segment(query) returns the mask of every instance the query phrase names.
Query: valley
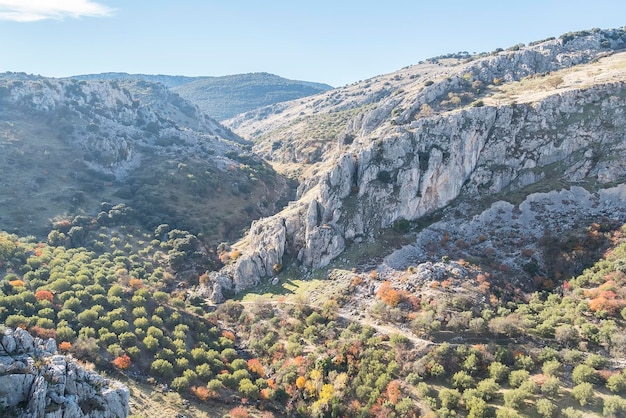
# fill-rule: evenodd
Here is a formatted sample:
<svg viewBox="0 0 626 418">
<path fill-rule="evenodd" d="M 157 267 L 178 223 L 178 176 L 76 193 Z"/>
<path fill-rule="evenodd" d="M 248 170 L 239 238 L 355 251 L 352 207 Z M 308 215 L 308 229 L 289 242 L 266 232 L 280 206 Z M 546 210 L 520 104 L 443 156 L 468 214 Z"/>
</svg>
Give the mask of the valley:
<svg viewBox="0 0 626 418">
<path fill-rule="evenodd" d="M 25 416 L 44 405 L 49 415 L 80 410 L 83 416 L 106 417 L 107 397 L 88 403 L 69 375 L 49 383 L 33 398 L 29 384 L 64 357 L 124 385 L 118 398 L 129 396 L 127 409 L 114 416 L 257 417 L 283 416 L 496 417 L 618 417 L 626 415 L 626 142 L 626 31 L 593 29 L 482 54 L 454 54 L 433 58 L 394 72 L 330 90 L 316 83 L 292 84 L 263 73 L 249 79 L 248 90 L 270 98 L 291 89 L 310 92 L 288 101 L 278 100 L 230 115 L 209 113 L 207 79 L 111 74 L 55 79 L 11 73 L 0 74 L 0 306 L 3 329 L 0 380 L 0 415 Z M 17 359 L 6 344 L 24 328 L 40 344 L 55 344 L 55 351 L 24 350 Z M 241 78 L 233 77 L 227 84 L 236 89 Z"/>
</svg>

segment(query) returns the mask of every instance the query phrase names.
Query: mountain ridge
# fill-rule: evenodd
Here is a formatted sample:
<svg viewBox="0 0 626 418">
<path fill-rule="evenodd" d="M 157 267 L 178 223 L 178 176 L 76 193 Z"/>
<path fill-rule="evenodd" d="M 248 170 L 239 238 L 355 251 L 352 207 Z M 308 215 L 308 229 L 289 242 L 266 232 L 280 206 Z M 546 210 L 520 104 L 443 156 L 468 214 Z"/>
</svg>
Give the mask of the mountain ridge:
<svg viewBox="0 0 626 418">
<path fill-rule="evenodd" d="M 201 111 L 218 120 L 223 120 L 244 112 L 263 106 L 270 105 L 307 96 L 331 89 L 333 88 L 326 84 L 313 82 L 287 79 L 276 75 L 264 72 L 249 73 L 221 76 L 198 76 L 194 77 L 182 76 L 112 73 L 79 75 L 68 77 L 80 80 L 142 80 L 159 83 L 164 85 L 199 107 Z"/>
<path fill-rule="evenodd" d="M 575 183 L 587 178 L 596 185 L 624 180 L 624 162 L 611 156 L 620 154 L 619 134 L 622 121 L 618 104 L 624 99 L 623 82 L 609 82 L 584 89 L 559 90 L 562 81 L 553 84 L 547 73 L 593 62 L 626 47 L 626 35 L 623 30 L 585 32 L 495 54 L 466 63 L 455 61 L 450 65 L 429 63 L 400 71 L 300 101 L 283 104 L 276 114 L 261 109 L 226 122 L 230 127 L 255 141 L 255 150 L 271 161 L 287 175 L 295 175 L 284 166 L 296 166 L 302 175 L 297 200 L 281 213 L 253 223 L 242 257 L 214 277 L 214 292 L 219 300 L 222 289 L 240 291 L 274 274 L 271 266 L 283 265 L 283 257 L 298 261 L 307 269 L 324 267 L 342 253 L 350 242 L 374 239 L 378 228 L 388 228 L 400 221 L 414 221 L 446 206 L 461 196 L 496 194 L 508 186 L 513 192 L 546 180 L 555 182 L 559 171 Z M 545 78 L 545 86 L 553 94 L 537 103 L 518 105 L 515 101 L 486 107 L 483 100 L 498 86 L 534 76 Z M 326 106 L 326 114 L 336 126 L 329 137 L 321 138 L 313 131 L 301 130 L 319 125 L 321 106 Z M 594 135 L 586 123 L 593 123 L 598 140 L 607 142 L 588 149 L 588 135 Z M 612 152 L 597 153 L 610 143 L 617 148 Z M 566 165 L 546 174 L 559 160 Z M 583 153 L 587 162 L 578 167 L 578 160 Z M 380 90 L 363 88 L 376 82 Z M 570 138 L 558 132 L 568 128 Z M 291 162 L 304 162 L 305 169 L 301 168 Z M 524 137 L 534 145 L 526 145 L 520 137 Z M 394 89 L 391 80 L 400 81 Z M 379 99 L 372 103 L 372 93 Z M 605 180 L 602 173 L 612 173 Z M 288 140 L 299 134 L 297 141 Z"/>
</svg>

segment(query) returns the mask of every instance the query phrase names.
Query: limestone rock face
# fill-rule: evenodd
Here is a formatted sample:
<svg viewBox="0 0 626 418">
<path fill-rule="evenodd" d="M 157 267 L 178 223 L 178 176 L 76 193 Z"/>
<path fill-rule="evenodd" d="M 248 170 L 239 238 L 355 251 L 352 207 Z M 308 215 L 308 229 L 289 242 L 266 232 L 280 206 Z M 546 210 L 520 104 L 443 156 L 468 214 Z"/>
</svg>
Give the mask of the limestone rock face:
<svg viewBox="0 0 626 418">
<path fill-rule="evenodd" d="M 502 193 L 523 191 L 532 184 L 552 191 L 583 183 L 598 190 L 626 180 L 626 160 L 624 134 L 626 130 L 626 84 L 623 79 L 563 89 L 554 88 L 525 100 L 464 107 L 418 116 L 424 104 L 433 103 L 464 84 L 464 77 L 484 83 L 499 79 L 513 82 L 527 76 L 587 63 L 626 45 L 626 35 L 600 32 L 572 39 L 558 39 L 480 59 L 460 67 L 446 70 L 448 76 L 425 86 L 422 78 L 418 87 L 407 81 L 402 89 L 383 97 L 373 109 L 369 106 L 346 123 L 342 141 L 324 155 L 300 184 L 298 199 L 278 214 L 255 222 L 246 239 L 248 245 L 240 259 L 220 272 L 213 284 L 214 289 L 240 291 L 273 274 L 270 265 L 283 263 L 286 256 L 299 262 L 304 269 L 324 267 L 353 243 L 375 238 L 381 228 L 387 228 L 402 220 L 413 221 L 460 201 L 475 202 Z M 259 128 L 275 127 L 275 121 L 266 123 L 257 121 Z"/>
<path fill-rule="evenodd" d="M 129 403 L 130 393 L 127 387 L 119 383 L 102 377 L 81 367 L 70 358 L 56 354 L 56 344 L 33 337 L 25 331 L 19 328 L 15 330 L 7 329 L 2 337 L 0 348 L 0 399 L 2 410 L 17 418 L 51 418 L 56 417 L 125 418 L 130 412 Z"/>
</svg>

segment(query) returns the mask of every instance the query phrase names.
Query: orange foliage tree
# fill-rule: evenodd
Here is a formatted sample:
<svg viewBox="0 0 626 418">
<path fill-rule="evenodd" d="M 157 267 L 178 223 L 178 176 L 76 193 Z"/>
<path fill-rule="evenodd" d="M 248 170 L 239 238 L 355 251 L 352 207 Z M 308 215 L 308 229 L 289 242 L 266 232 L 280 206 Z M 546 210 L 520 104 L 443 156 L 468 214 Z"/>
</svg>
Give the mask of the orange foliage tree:
<svg viewBox="0 0 626 418">
<path fill-rule="evenodd" d="M 389 400 L 393 405 L 397 404 L 400 396 L 400 382 L 396 380 L 392 380 L 394 381 L 389 382 L 386 392 L 387 392 L 387 396 Z"/>
<path fill-rule="evenodd" d="M 263 366 L 258 359 L 251 359 L 247 361 L 247 364 L 249 371 L 255 373 L 261 377 L 265 376 L 265 371 Z"/>
<path fill-rule="evenodd" d="M 64 341 L 60 343 L 58 347 L 59 351 L 64 352 L 68 352 L 72 349 L 72 345 L 70 342 Z"/>
<path fill-rule="evenodd" d="M 206 401 L 210 396 L 210 392 L 208 388 L 204 386 L 193 386 L 191 389 L 192 394 L 194 394 L 198 399 L 202 401 Z"/>
<path fill-rule="evenodd" d="M 231 418 L 247 418 L 250 416 L 247 410 L 243 407 L 235 407 L 229 411 L 229 414 Z"/>
<path fill-rule="evenodd" d="M 401 299 L 401 294 L 396 290 L 392 287 L 389 281 L 384 281 L 377 291 L 376 293 L 379 298 L 386 304 L 394 307 L 398 305 Z"/>
<path fill-rule="evenodd" d="M 117 368 L 121 370 L 125 370 L 129 368 L 131 364 L 131 360 L 129 356 L 125 354 L 122 354 L 124 355 L 118 357 L 114 360 L 113 361 L 113 365 Z"/>
<path fill-rule="evenodd" d="M 52 302 L 54 297 L 53 293 L 47 290 L 40 290 L 35 293 L 35 297 L 38 301 L 45 300 Z"/>
</svg>

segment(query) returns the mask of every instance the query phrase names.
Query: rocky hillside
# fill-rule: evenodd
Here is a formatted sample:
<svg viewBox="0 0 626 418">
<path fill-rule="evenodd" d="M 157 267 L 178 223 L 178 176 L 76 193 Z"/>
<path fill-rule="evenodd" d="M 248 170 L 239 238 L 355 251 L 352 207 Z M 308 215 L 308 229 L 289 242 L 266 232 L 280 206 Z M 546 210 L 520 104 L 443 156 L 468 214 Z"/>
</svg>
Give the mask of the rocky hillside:
<svg viewBox="0 0 626 418">
<path fill-rule="evenodd" d="M 266 163 L 250 154 L 250 144 L 202 113 L 194 106 L 162 85 L 143 81 L 81 81 L 73 79 L 51 79 L 8 73 L 0 76 L 0 176 L 4 191 L 0 200 L 1 211 L 0 228 L 25 234 L 46 235 L 52 222 L 79 215 L 96 216 L 102 203 L 125 204 L 135 211 L 139 223 L 151 229 L 163 223 L 200 234 L 215 244 L 238 236 L 251 219 L 276 212 L 276 204 L 288 191 L 286 184 Z"/>
<path fill-rule="evenodd" d="M 272 74 L 264 73 L 256 73 L 240 74 L 216 77 L 195 77 L 116 73 L 103 73 L 97 74 L 83 75 L 72 77 L 81 80 L 103 81 L 112 80 L 121 80 L 147 81 L 153 83 L 160 83 L 171 89 L 185 99 L 196 105 L 203 112 L 215 119 L 220 120 L 227 119 L 239 114 L 261 107 L 274 105 L 278 103 L 293 100 L 323 92 L 333 88 L 327 84 L 286 79 Z"/>
<path fill-rule="evenodd" d="M 2 402 L 0 409 L 0 415 L 21 418 L 60 417 L 124 418 L 130 413 L 129 404 L 130 393 L 128 388 L 117 382 L 104 378 L 97 374 L 86 370 L 72 359 L 58 354 L 55 341 L 51 339 L 44 341 L 39 338 L 34 338 L 21 328 L 4 330 L 0 344 L 0 398 Z"/>
<path fill-rule="evenodd" d="M 536 235 L 539 229 L 561 224 L 562 217 L 570 220 L 560 233 L 591 221 L 582 206 L 597 208 L 593 215 L 621 218 L 624 204 L 619 189 L 603 194 L 602 190 L 622 183 L 626 177 L 623 133 L 626 129 L 626 55 L 620 52 L 626 45 L 626 33 L 622 30 L 595 30 L 568 34 L 545 41 L 473 57 L 436 59 L 313 97 L 245 114 L 227 122 L 236 132 L 255 141 L 254 149 L 286 174 L 300 177 L 298 200 L 274 216 L 254 222 L 246 239 L 239 244 L 243 256 L 212 277 L 215 299 L 225 290 L 239 291 L 275 274 L 285 265 L 295 262 L 304 270 L 323 267 L 353 245 L 359 248 L 375 241 L 381 229 L 394 227 L 400 230 L 426 225 L 441 217 L 465 223 L 488 208 L 494 201 L 507 200 L 510 206 L 500 208 L 509 215 L 520 234 Z M 560 202 L 563 207 L 539 216 L 553 216 L 552 221 L 535 224 L 517 219 L 526 211 L 520 205 L 530 193 L 556 191 L 580 185 L 590 194 L 577 198 L 582 192 L 576 188 Z M 438 252 L 416 252 L 411 262 L 424 262 Z M 454 237 L 466 241 L 471 251 L 474 235 Z M 497 217 L 483 216 L 492 225 L 498 222 Z M 533 274 L 527 273 L 518 279 L 528 282 Z M 541 260 L 535 260 L 538 269 L 545 268 Z M 446 243 L 450 234 L 441 234 Z M 499 236 L 491 244 L 497 248 Z M 534 205 L 532 196 L 526 204 Z"/>
<path fill-rule="evenodd" d="M 251 73 L 245 74 L 203 78 L 174 87 L 173 90 L 184 98 L 195 104 L 205 113 L 218 120 L 224 120 L 259 107 L 268 106 L 317 94 L 331 89 L 332 87 L 326 84 L 286 79 L 272 74 L 264 73 Z"/>
</svg>

